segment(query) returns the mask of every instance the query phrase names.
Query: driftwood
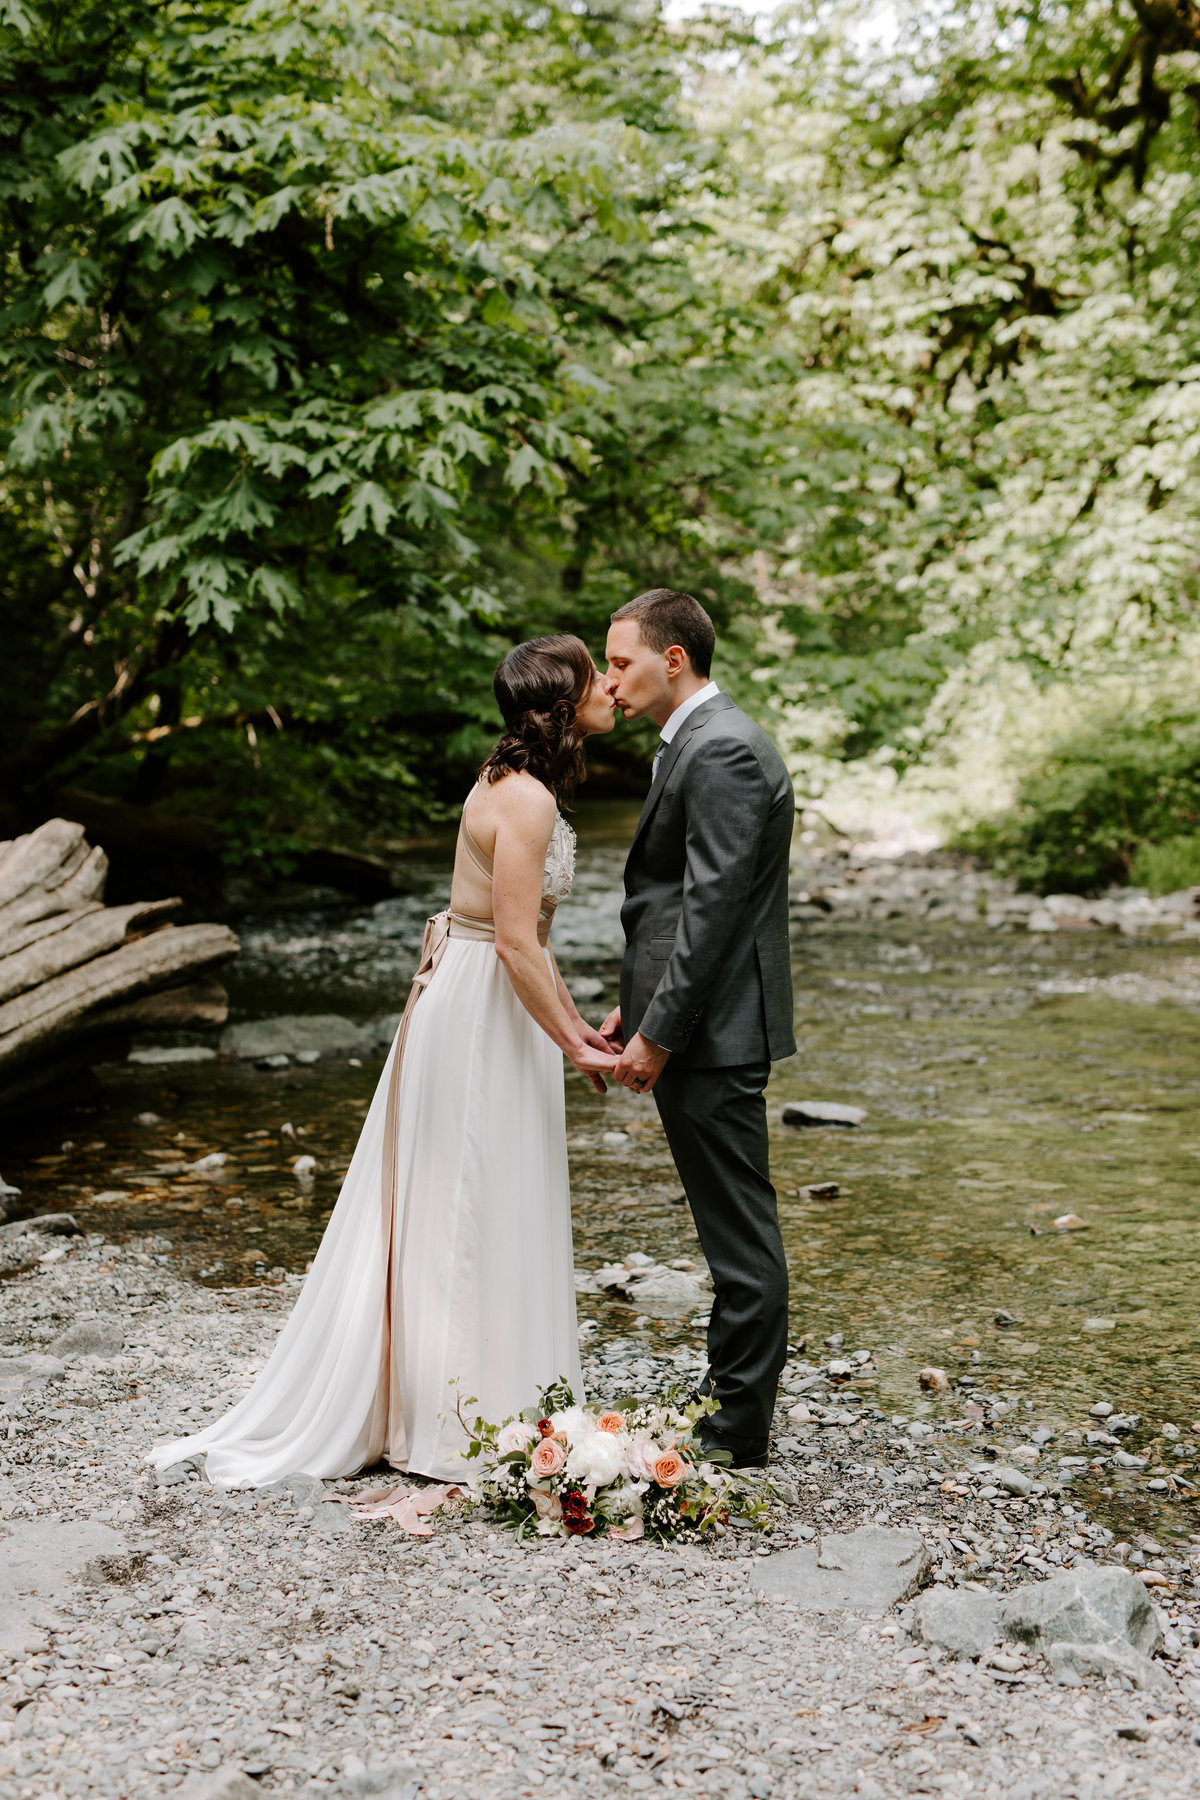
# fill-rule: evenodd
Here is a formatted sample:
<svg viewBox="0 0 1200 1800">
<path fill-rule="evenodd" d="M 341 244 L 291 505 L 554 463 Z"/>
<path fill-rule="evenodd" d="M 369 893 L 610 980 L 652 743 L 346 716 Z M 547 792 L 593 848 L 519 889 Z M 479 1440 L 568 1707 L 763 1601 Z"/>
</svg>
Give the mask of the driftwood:
<svg viewBox="0 0 1200 1800">
<path fill-rule="evenodd" d="M 32 1062 L 82 1036 L 131 1027 L 223 1024 L 228 1008 L 223 988 L 209 977 L 212 970 L 236 954 L 239 940 L 225 926 L 210 924 L 175 926 L 163 922 L 162 915 L 180 903 L 175 898 L 105 908 L 102 900 L 107 864 L 103 851 L 88 846 L 81 825 L 55 818 L 28 835 L 0 845 L 0 1086 Z"/>
</svg>

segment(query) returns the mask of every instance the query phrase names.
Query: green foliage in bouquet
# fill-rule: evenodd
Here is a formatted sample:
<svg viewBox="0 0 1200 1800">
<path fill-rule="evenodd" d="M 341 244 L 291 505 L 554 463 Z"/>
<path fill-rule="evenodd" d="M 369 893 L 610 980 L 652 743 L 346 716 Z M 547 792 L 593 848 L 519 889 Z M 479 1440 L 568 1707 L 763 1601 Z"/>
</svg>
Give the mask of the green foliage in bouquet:
<svg viewBox="0 0 1200 1800">
<path fill-rule="evenodd" d="M 513 1525 L 519 1536 L 605 1536 L 627 1542 L 647 1537 L 662 1542 L 721 1534 L 735 1520 L 759 1528 L 770 1524 L 769 1485 L 763 1478 L 729 1470 L 727 1453 L 704 1454 L 696 1435 L 697 1427 L 716 1407 L 715 1400 L 635 1402 L 608 1409 L 576 1405 L 570 1389 L 560 1383 L 542 1393 L 537 1406 L 499 1425 L 477 1417 L 468 1429 L 473 1493 L 497 1517 Z"/>
</svg>

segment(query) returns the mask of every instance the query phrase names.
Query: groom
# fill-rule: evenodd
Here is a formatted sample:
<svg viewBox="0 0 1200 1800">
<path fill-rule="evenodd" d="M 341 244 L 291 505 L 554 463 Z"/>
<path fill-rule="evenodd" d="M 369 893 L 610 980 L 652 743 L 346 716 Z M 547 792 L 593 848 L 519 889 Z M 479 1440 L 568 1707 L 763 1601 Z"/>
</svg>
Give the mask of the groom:
<svg viewBox="0 0 1200 1800">
<path fill-rule="evenodd" d="M 619 1005 L 601 1029 L 621 1052 L 613 1077 L 636 1093 L 652 1091 L 713 1278 L 715 1295 L 708 1335 L 709 1372 L 703 1385 L 720 1403 L 701 1431 L 706 1448 L 729 1450 L 736 1466 L 765 1465 L 778 1379 L 787 1352 L 787 1272 L 770 1175 L 764 1090 L 772 1061 L 795 1052 L 788 930 L 788 874 L 795 799 L 785 765 L 770 739 L 709 678 L 716 631 L 694 597 L 655 588 L 614 612 L 607 641 L 608 689 L 627 719 L 652 718 L 661 732 L 651 783 L 627 860 L 622 920 L 627 942 Z"/>
</svg>

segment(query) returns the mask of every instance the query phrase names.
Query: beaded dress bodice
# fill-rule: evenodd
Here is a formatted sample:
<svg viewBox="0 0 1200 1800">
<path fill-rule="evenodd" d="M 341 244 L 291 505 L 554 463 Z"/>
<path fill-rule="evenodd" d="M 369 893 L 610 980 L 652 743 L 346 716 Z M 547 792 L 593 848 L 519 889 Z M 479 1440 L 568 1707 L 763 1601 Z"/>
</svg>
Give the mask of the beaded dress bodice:
<svg viewBox="0 0 1200 1800">
<path fill-rule="evenodd" d="M 543 898 L 561 902 L 569 895 L 573 882 L 576 853 L 576 833 L 561 813 L 557 813 L 547 853 L 542 890 Z"/>
</svg>

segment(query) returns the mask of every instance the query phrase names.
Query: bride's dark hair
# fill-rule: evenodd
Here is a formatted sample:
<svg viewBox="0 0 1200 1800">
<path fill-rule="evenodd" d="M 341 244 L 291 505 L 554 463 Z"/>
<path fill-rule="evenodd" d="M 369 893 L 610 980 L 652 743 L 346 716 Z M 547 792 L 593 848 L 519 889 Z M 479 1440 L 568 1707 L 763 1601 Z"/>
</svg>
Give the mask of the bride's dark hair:
<svg viewBox="0 0 1200 1800">
<path fill-rule="evenodd" d="M 567 796 L 586 777 L 582 747 L 585 735 L 577 724 L 577 710 L 592 685 L 596 667 L 583 641 L 571 635 L 547 635 L 515 646 L 503 660 L 493 676 L 493 691 L 504 721 L 505 730 L 479 772 L 491 784 L 513 771 L 526 770 L 557 794 Z"/>
</svg>

